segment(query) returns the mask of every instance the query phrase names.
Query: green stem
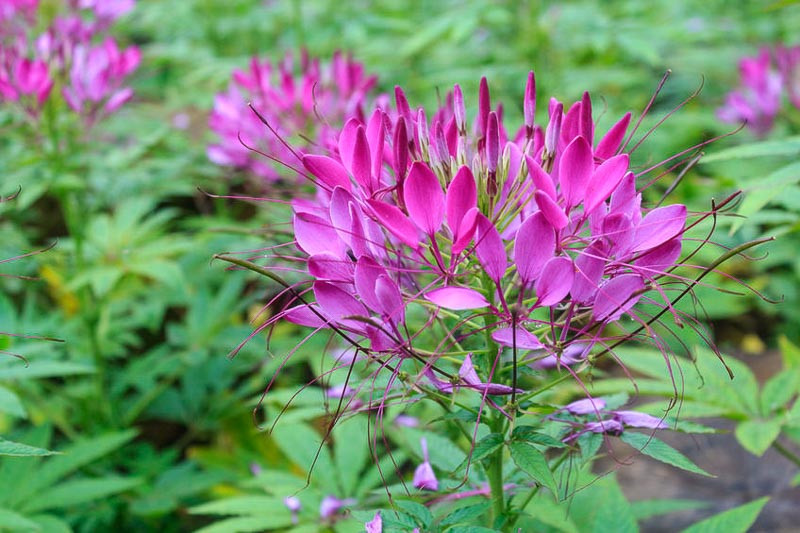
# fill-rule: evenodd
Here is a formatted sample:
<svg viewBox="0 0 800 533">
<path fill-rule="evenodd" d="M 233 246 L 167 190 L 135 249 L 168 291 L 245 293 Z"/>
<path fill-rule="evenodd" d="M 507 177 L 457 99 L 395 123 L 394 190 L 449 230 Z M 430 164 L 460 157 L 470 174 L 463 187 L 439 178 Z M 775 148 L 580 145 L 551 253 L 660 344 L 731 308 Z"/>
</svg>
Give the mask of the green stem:
<svg viewBox="0 0 800 533">
<path fill-rule="evenodd" d="M 502 446 L 489 457 L 487 467 L 487 473 L 490 489 L 490 496 L 492 507 L 490 528 L 493 527 L 498 518 L 504 514 L 505 510 L 503 474 L 503 454 L 505 446 Z M 491 425 L 492 431 L 502 433 L 503 425 L 502 415 L 497 414 Z"/>
<path fill-rule="evenodd" d="M 800 467 L 800 457 L 791 451 L 783 445 L 777 440 L 772 442 L 772 447 L 787 459 L 792 462 L 797 466 Z"/>
</svg>

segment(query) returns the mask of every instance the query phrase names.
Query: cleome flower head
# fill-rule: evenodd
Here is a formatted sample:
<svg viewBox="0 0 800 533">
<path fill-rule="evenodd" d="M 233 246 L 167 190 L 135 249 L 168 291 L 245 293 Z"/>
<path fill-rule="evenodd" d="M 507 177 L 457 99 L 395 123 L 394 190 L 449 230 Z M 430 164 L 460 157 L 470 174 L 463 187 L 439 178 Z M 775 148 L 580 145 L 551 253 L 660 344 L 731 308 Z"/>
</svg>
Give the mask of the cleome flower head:
<svg viewBox="0 0 800 533">
<path fill-rule="evenodd" d="M 728 93 L 724 105 L 718 109 L 717 114 L 721 120 L 731 123 L 745 122 L 756 135 L 763 136 L 771 130 L 781 109 L 783 95 L 785 91 L 789 101 L 794 107 L 800 109 L 800 46 L 788 47 L 779 46 L 773 51 L 766 47 L 761 48 L 757 56 L 742 58 L 739 63 L 740 79 L 740 87 Z"/>
<path fill-rule="evenodd" d="M 419 382 L 448 394 L 464 388 L 485 396 L 522 393 L 499 362 L 511 352 L 525 354 L 519 362 L 543 367 L 582 362 L 595 346 L 606 346 L 614 339 L 604 332 L 626 314 L 643 325 L 648 317 L 633 310 L 639 300 L 664 307 L 670 306 L 660 282 L 678 262 L 687 216 L 686 206 L 675 204 L 645 210 L 627 154 L 622 150 L 631 115 L 624 115 L 606 132 L 596 133 L 589 94 L 568 107 L 553 98 L 547 105 L 549 121 L 543 126 L 535 124 L 535 79 L 530 73 L 523 103 L 524 123 L 510 134 L 502 122 L 500 109 L 492 109 L 487 81 L 481 80 L 476 125 L 468 129 L 463 95 L 456 85 L 446 107 L 427 118 L 424 108 L 413 111 L 398 87 L 395 110 L 375 109 L 367 120 L 353 117 L 343 127 L 332 155 L 302 154 L 302 166 L 318 187 L 315 199 L 295 199 L 293 226 L 298 255 L 291 257 L 294 268 L 309 280 L 293 304 L 275 317 L 313 328 L 334 329 L 383 362 L 416 360 Z M 440 359 L 445 356 L 461 368 L 443 372 Z"/>
<path fill-rule="evenodd" d="M 216 95 L 213 110 L 209 118 L 209 126 L 219 140 L 207 148 L 208 156 L 214 163 L 244 169 L 268 181 L 274 181 L 286 174 L 275 169 L 276 165 L 257 154 L 255 150 L 288 164 L 295 164 L 296 160 L 282 139 L 291 138 L 296 147 L 302 151 L 325 152 L 335 146 L 336 134 L 344 121 L 351 117 L 363 118 L 363 103 L 376 82 L 376 78 L 365 74 L 363 65 L 342 54 L 337 52 L 329 63 L 322 65 L 318 59 L 312 59 L 305 51 L 301 54 L 298 69 L 292 56 L 288 54 L 279 65 L 253 56 L 248 70 L 236 70 L 227 91 Z M 262 119 L 268 122 L 274 133 L 264 123 Z"/>
</svg>

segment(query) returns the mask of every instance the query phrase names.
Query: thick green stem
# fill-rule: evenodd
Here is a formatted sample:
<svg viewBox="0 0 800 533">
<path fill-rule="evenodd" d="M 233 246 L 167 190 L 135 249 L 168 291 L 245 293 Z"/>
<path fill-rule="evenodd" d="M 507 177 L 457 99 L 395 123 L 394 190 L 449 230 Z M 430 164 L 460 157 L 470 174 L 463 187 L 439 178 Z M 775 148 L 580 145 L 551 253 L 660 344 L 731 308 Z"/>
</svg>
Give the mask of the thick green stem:
<svg viewBox="0 0 800 533">
<path fill-rule="evenodd" d="M 504 514 L 505 508 L 503 474 L 503 455 L 505 446 L 501 446 L 498 450 L 491 454 L 487 462 L 487 473 L 490 489 L 492 507 L 490 528 L 493 527 L 498 518 Z M 492 430 L 502 434 L 503 424 L 503 420 L 499 414 L 492 423 Z"/>
<path fill-rule="evenodd" d="M 791 451 L 783 445 L 777 440 L 772 442 L 772 447 L 787 459 L 792 462 L 797 466 L 800 467 L 800 457 Z"/>
</svg>

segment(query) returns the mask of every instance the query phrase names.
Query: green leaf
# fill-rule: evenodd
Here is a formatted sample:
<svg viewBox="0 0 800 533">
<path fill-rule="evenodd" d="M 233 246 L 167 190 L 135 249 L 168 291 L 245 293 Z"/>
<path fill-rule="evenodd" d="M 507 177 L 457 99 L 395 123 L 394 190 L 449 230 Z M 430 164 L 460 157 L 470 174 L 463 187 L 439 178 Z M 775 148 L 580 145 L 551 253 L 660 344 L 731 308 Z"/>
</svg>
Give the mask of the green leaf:
<svg viewBox="0 0 800 533">
<path fill-rule="evenodd" d="M 785 406 L 793 396 L 797 393 L 800 386 L 800 372 L 796 369 L 792 368 L 788 368 L 771 377 L 765 384 L 761 392 L 761 406 L 763 415 L 768 416 L 778 409 Z"/>
<path fill-rule="evenodd" d="M 52 509 L 72 507 L 103 498 L 126 491 L 141 484 L 142 480 L 138 478 L 130 478 L 114 476 L 109 476 L 104 478 L 82 479 L 62 483 L 52 488 L 41 491 L 35 496 L 25 501 L 22 508 L 29 513 Z"/>
<path fill-rule="evenodd" d="M 456 526 L 448 530 L 449 533 L 501 533 L 497 530 L 480 526 Z"/>
<path fill-rule="evenodd" d="M 483 502 L 477 504 L 469 505 L 455 509 L 440 522 L 439 526 L 447 526 L 471 521 L 486 513 L 490 507 L 490 502 Z"/>
<path fill-rule="evenodd" d="M 53 455 L 57 453 L 52 451 L 0 438 L 0 455 L 7 456 L 25 457 L 38 456 L 46 456 Z"/>
<path fill-rule="evenodd" d="M 327 491 L 333 493 L 339 492 L 333 474 L 334 470 L 329 448 L 322 442 L 324 437 L 303 423 L 285 424 L 279 423 L 272 432 L 272 437 L 282 452 L 298 466 L 307 472 L 313 468 L 311 475 L 312 483 L 323 488 Z M 367 443 L 355 443 L 357 445 L 366 447 Z"/>
<path fill-rule="evenodd" d="M 73 444 L 62 450 L 62 454 L 47 461 L 38 471 L 36 476 L 25 486 L 25 490 L 20 492 L 25 496 L 29 496 L 55 484 L 62 478 L 82 467 L 89 464 L 122 446 L 134 438 L 137 434 L 135 430 L 127 430 L 80 441 Z"/>
<path fill-rule="evenodd" d="M 566 446 L 563 442 L 549 435 L 539 432 L 534 426 L 516 426 L 512 432 L 512 440 L 517 440 L 550 448 L 561 448 Z"/>
<path fill-rule="evenodd" d="M 41 533 L 73 533 L 72 528 L 63 520 L 52 515 L 44 514 L 29 517 L 41 528 Z"/>
<path fill-rule="evenodd" d="M 417 502 L 406 500 L 401 500 L 396 502 L 397 506 L 411 516 L 414 517 L 420 527 L 424 530 L 428 530 L 430 525 L 433 520 L 433 517 L 429 509 L 425 506 Z"/>
<path fill-rule="evenodd" d="M 26 418 L 27 414 L 18 396 L 11 390 L 0 385 L 0 411 L 18 418 Z"/>
<path fill-rule="evenodd" d="M 787 369 L 796 369 L 800 368 L 800 347 L 794 344 L 784 336 L 779 337 L 779 345 L 783 362 L 783 366 Z"/>
<path fill-rule="evenodd" d="M 757 518 L 769 498 L 764 497 L 754 501 L 718 514 L 695 524 L 684 530 L 682 533 L 746 533 Z"/>
<path fill-rule="evenodd" d="M 684 499 L 655 499 L 653 500 L 643 500 L 631 502 L 631 506 L 633 513 L 637 520 L 642 520 L 657 516 L 674 512 L 704 508 L 709 506 L 708 502 Z"/>
<path fill-rule="evenodd" d="M 280 497 L 253 495 L 251 496 L 242 496 L 218 500 L 192 507 L 188 511 L 193 514 L 216 515 L 224 515 L 259 516 L 263 514 L 280 517 L 281 520 L 286 520 L 291 521 L 291 514 Z"/>
<path fill-rule="evenodd" d="M 5 365 L 0 365 L 0 380 L 7 380 L 58 377 L 71 375 L 88 374 L 95 372 L 94 366 L 81 363 L 54 361 L 32 361 L 28 367 L 26 367 L 15 360 L 13 364 Z"/>
<path fill-rule="evenodd" d="M 339 421 L 333 431 L 334 447 L 334 457 L 338 473 L 344 493 L 348 495 L 353 494 L 360 480 L 363 468 L 369 457 L 369 449 L 366 417 L 359 416 Z"/>
<path fill-rule="evenodd" d="M 776 418 L 771 420 L 747 420 L 738 424 L 735 430 L 736 437 L 740 444 L 749 452 L 757 456 L 761 456 L 771 445 L 779 435 L 781 428 L 781 422 Z"/>
<path fill-rule="evenodd" d="M 646 433 L 625 432 L 620 437 L 621 440 L 644 454 L 667 464 L 695 473 L 711 477 L 715 477 L 714 476 L 695 465 L 692 461 L 682 454 L 662 441 Z"/>
<path fill-rule="evenodd" d="M 748 191 L 737 212 L 737 214 L 744 218 L 737 218 L 732 222 L 730 232 L 734 233 L 746 222 L 745 218 L 751 216 L 760 210 L 783 191 L 787 186 L 800 181 L 800 162 L 794 162 L 773 172 L 759 181 L 757 187 Z"/>
<path fill-rule="evenodd" d="M 40 526 L 35 522 L 27 517 L 5 508 L 0 508 L 0 530 L 23 531 L 30 531 L 37 532 L 41 531 Z"/>
<path fill-rule="evenodd" d="M 498 433 L 490 433 L 483 438 L 475 445 L 472 456 L 472 461 L 475 462 L 479 461 L 487 457 L 503 446 L 504 439 L 503 435 Z"/>
<path fill-rule="evenodd" d="M 701 161 L 702 163 L 760 157 L 773 156 L 785 156 L 794 155 L 800 153 L 800 136 L 789 137 L 778 140 L 772 140 L 750 143 L 729 148 L 704 157 Z"/>
<path fill-rule="evenodd" d="M 195 533 L 227 533 L 250 532 L 259 532 L 270 529 L 291 526 L 291 517 L 287 523 L 281 522 L 270 516 L 244 516 L 223 520 L 197 530 Z"/>
<path fill-rule="evenodd" d="M 517 466 L 542 485 L 548 488 L 556 499 L 558 496 L 558 488 L 554 477 L 548 465 L 544 454 L 530 444 L 518 441 L 512 441 L 509 445 L 512 458 Z"/>
</svg>

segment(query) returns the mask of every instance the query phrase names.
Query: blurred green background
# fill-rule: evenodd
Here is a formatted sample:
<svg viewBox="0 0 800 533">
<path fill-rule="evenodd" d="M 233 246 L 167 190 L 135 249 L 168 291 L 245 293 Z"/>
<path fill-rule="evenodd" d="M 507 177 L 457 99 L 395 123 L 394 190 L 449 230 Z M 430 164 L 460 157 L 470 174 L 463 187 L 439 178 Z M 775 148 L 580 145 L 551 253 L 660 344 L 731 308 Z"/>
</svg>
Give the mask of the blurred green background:
<svg viewBox="0 0 800 533">
<path fill-rule="evenodd" d="M 262 248 L 281 236 L 286 212 L 264 203 L 219 199 L 207 195 L 249 192 L 246 175 L 210 164 L 204 152 L 212 137 L 206 125 L 214 94 L 226 88 L 234 68 L 245 67 L 253 54 L 276 60 L 303 47 L 324 60 L 337 50 L 347 51 L 379 77 L 379 93 L 402 85 L 412 105 L 432 106 L 457 82 L 464 90 L 468 110 L 476 108 L 479 77 L 488 76 L 494 101 L 502 101 L 510 125 L 518 122 L 527 71 L 536 71 L 541 123 L 549 96 L 571 102 L 590 90 L 602 129 L 626 111 L 641 112 L 667 69 L 673 72 L 641 127 L 650 127 L 702 86 L 702 91 L 655 131 L 637 154 L 637 164 L 647 164 L 735 128 L 716 119 L 715 110 L 738 81 L 737 61 L 763 45 L 799 43 L 800 6 L 793 2 L 687 0 L 672 2 L 600 1 L 374 1 L 140 0 L 133 12 L 117 22 L 113 32 L 122 43 L 140 45 L 144 59 L 133 80 L 136 98 L 96 129 L 87 148 L 62 172 L 50 158 L 31 156 L 30 140 L 14 134 L 12 115 L 0 107 L 0 194 L 7 196 L 22 188 L 17 200 L 0 205 L 0 258 L 55 245 L 47 252 L 3 265 L 3 272 L 37 279 L 0 278 L 0 331 L 56 337 L 64 343 L 0 336 L 0 348 L 24 356 L 31 364 L 0 355 L 0 435 L 43 449 L 72 452 L 51 457 L 0 459 L 0 526 L 19 531 L 189 531 L 212 523 L 217 499 L 261 489 L 275 497 L 252 503 L 286 521 L 288 515 L 275 488 L 278 481 L 253 476 L 263 464 L 303 477 L 309 450 L 302 435 L 267 436 L 250 415 L 268 381 L 304 331 L 287 325 L 252 340 L 232 359 L 225 357 L 254 329 L 250 320 L 277 291 L 261 280 L 210 261 L 214 253 Z M 747 294 L 743 298 L 710 290 L 699 291 L 719 345 L 754 362 L 782 336 L 800 341 L 798 222 L 800 218 L 800 171 L 795 170 L 774 195 L 747 212 L 751 216 L 731 233 L 731 219 L 723 219 L 717 239 L 728 246 L 771 233 L 782 237 L 762 250 L 769 255 L 761 261 L 734 260 L 725 270 L 783 304 L 770 304 L 723 276 L 713 284 Z M 758 191 L 760 180 L 795 160 L 800 149 L 784 149 L 759 157 L 700 163 L 672 196 L 699 211 L 738 188 Z M 306 344 L 290 358 L 266 404 L 270 412 L 321 369 L 322 339 Z M 80 244 L 71 236 L 59 197 L 65 191 L 77 191 L 86 229 Z M 746 129 L 707 148 L 708 154 L 759 141 Z M 300 398 L 298 420 L 310 420 L 322 412 L 319 395 Z M 312 517 L 325 491 L 324 481 L 314 481 L 302 512 Z M 786 118 L 769 135 L 777 141 L 797 132 L 796 119 Z M 381 485 L 378 477 L 360 487 L 365 492 Z M 342 523 L 336 530 L 359 530 L 359 523 Z M 217 531 L 254 530 L 228 524 Z"/>
</svg>

